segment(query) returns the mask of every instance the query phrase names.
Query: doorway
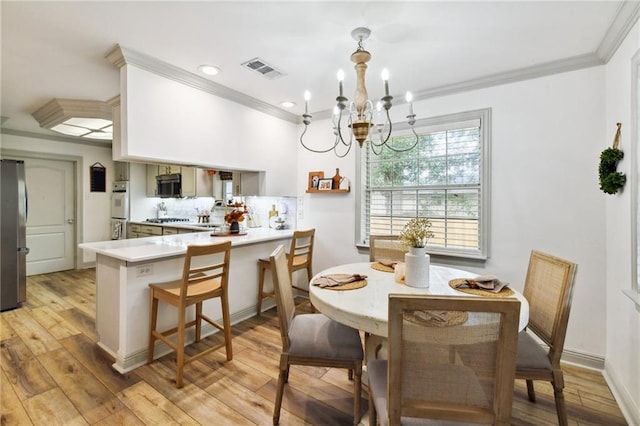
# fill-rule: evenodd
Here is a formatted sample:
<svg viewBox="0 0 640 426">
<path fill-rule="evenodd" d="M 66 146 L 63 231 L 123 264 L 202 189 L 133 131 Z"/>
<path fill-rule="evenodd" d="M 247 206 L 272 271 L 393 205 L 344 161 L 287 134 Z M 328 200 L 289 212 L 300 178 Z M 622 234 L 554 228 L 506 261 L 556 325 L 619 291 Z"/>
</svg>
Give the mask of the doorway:
<svg viewBox="0 0 640 426">
<path fill-rule="evenodd" d="M 27 187 L 28 212 L 27 216 L 26 241 L 30 251 L 27 257 L 27 275 L 33 275 L 75 269 L 75 237 L 76 227 L 75 192 L 75 166 L 73 161 L 30 158 L 19 158 L 25 162 L 25 172 Z"/>
</svg>

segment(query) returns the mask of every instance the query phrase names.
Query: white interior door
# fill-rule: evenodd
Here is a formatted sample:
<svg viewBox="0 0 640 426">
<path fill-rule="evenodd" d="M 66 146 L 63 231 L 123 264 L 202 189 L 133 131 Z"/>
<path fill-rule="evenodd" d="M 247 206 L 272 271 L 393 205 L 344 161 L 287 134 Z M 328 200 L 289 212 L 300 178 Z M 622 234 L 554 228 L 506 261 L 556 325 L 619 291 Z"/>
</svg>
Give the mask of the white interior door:
<svg viewBox="0 0 640 426">
<path fill-rule="evenodd" d="M 26 237 L 27 246 L 30 251 L 27 257 L 27 276 L 71 269 L 75 268 L 75 210 L 74 196 L 75 192 L 74 179 L 74 164 L 69 161 L 65 161 L 24 158 L 27 190 L 28 212 L 27 220 Z"/>
</svg>

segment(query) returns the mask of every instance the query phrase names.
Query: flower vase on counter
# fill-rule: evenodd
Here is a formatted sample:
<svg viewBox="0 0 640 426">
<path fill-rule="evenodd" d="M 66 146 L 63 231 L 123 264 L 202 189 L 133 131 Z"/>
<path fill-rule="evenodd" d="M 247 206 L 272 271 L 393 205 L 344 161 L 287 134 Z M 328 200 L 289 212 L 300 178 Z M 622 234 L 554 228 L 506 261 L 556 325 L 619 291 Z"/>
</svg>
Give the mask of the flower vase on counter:
<svg viewBox="0 0 640 426">
<path fill-rule="evenodd" d="M 430 256 L 426 252 L 426 247 L 410 247 L 408 252 L 405 255 L 405 283 L 409 286 L 414 287 L 429 288 L 429 278 Z"/>
<path fill-rule="evenodd" d="M 231 222 L 229 228 L 229 232 L 232 234 L 236 234 L 240 232 L 240 229 L 239 222 L 235 221 L 233 222 Z"/>
</svg>

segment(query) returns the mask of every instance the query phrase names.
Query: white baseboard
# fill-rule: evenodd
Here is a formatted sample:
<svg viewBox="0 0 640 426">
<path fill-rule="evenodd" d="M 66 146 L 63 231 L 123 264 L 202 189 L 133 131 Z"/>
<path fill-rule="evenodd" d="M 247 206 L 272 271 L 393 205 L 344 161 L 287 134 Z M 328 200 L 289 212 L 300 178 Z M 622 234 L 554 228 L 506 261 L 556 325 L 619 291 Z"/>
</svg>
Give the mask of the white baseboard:
<svg viewBox="0 0 640 426">
<path fill-rule="evenodd" d="M 605 367 L 603 371 L 603 375 L 625 419 L 629 425 L 640 425 L 640 407 L 638 407 L 627 390 L 619 380 L 610 364 L 605 361 Z"/>
</svg>

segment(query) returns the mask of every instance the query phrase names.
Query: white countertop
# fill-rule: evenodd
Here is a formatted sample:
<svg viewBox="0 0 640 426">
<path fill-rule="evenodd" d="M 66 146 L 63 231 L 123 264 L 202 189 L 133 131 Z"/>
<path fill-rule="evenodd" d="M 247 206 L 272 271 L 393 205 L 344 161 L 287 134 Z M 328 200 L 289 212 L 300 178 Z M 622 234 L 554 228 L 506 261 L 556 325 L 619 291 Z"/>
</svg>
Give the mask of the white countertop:
<svg viewBox="0 0 640 426">
<path fill-rule="evenodd" d="M 203 244 L 230 240 L 234 247 L 282 239 L 292 238 L 294 230 L 290 229 L 284 230 L 276 230 L 268 228 L 250 228 L 246 235 L 225 237 L 219 236 L 211 236 L 212 230 L 182 234 L 107 241 L 84 243 L 79 244 L 79 248 L 114 258 L 130 262 L 139 262 L 174 256 L 184 255 L 188 244 Z"/>
</svg>

